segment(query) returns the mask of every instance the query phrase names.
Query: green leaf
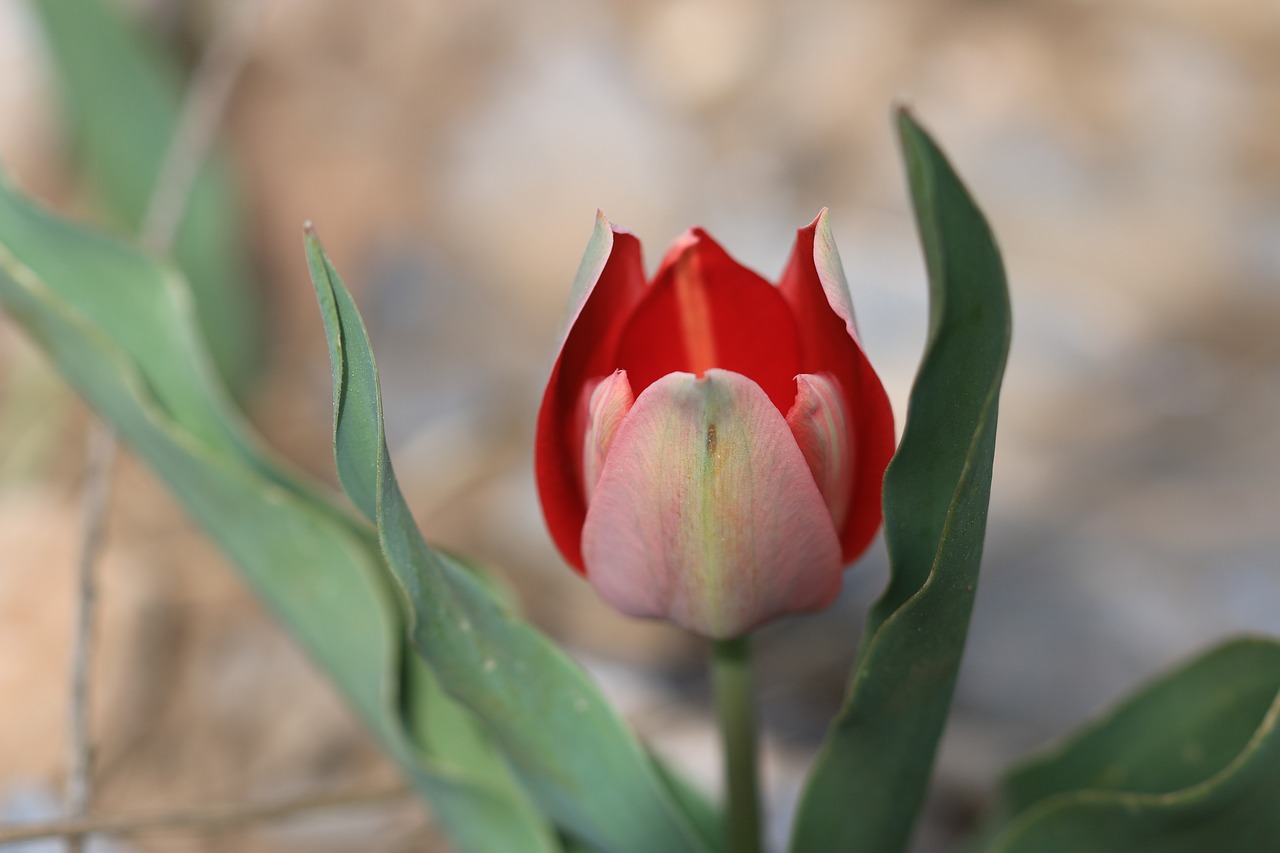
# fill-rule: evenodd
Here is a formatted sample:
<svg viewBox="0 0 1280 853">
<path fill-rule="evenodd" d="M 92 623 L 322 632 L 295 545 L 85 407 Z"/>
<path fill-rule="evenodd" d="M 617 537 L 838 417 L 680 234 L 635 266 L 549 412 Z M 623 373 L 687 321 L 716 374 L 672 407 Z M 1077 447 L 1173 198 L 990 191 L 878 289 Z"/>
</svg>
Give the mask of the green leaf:
<svg viewBox="0 0 1280 853">
<path fill-rule="evenodd" d="M 704 841 L 707 849 L 718 851 L 725 847 L 726 836 L 725 817 L 693 785 L 657 756 L 651 756 L 655 770 L 672 796 L 678 803 Z"/>
<path fill-rule="evenodd" d="M 1006 808 L 999 830 L 983 849 L 1001 853 L 1053 853 L 1057 851 L 1195 853 L 1202 851 L 1255 851 L 1280 849 L 1280 729 L 1280 643 L 1273 640 L 1245 638 L 1224 644 L 1153 683 L 1049 753 L 1012 770 L 1001 786 Z"/>
<path fill-rule="evenodd" d="M 981 557 L 990 489 L 999 391 L 1010 342 L 1010 306 L 1001 259 L 986 222 L 939 149 L 906 111 L 898 112 L 898 126 L 929 275 L 930 309 L 928 341 L 912 392 L 903 438 L 884 479 L 885 536 L 891 563 L 891 583 L 872 609 L 844 706 L 827 735 L 799 807 L 792 843 L 793 851 L 857 850 L 866 853 L 902 850 L 924 796 L 937 745 L 947 715 L 967 631 Z"/>
<path fill-rule="evenodd" d="M 0 181 L 0 304 L 49 356 L 66 378 L 146 461 L 220 547 L 240 566 L 245 579 L 334 681 L 390 755 L 435 806 L 438 817 L 462 849 L 470 851 L 558 850 L 556 841 L 474 719 L 439 688 L 428 669 L 406 646 L 404 616 L 371 525 L 337 506 L 266 451 L 239 418 L 200 350 L 188 293 L 180 275 L 132 249 L 43 213 Z"/>
<path fill-rule="evenodd" d="M 34 0 L 33 4 L 48 39 L 80 167 L 104 216 L 122 233 L 135 235 L 142 223 L 154 185 L 178 121 L 182 100 L 182 79 L 175 64 L 131 26 L 116 7 L 105 0 Z M 261 361 L 260 309 L 253 296 L 248 252 L 242 228 L 243 216 L 226 161 L 216 152 L 198 176 L 176 235 L 173 255 L 191 283 L 201 330 L 220 374 L 238 393 L 252 377 Z"/>
<path fill-rule="evenodd" d="M 480 718 L 539 805 L 573 839 L 607 851 L 698 851 L 712 848 L 666 786 L 653 763 L 586 674 L 545 637 L 501 604 L 465 569 L 424 542 L 394 476 L 382 428 L 381 397 L 374 358 L 364 325 L 348 291 L 312 233 L 307 240 L 309 261 L 326 328 L 335 380 L 335 450 L 342 484 L 357 507 L 376 523 L 384 554 L 400 582 L 414 616 L 410 626 L 413 643 L 451 695 Z"/>
</svg>

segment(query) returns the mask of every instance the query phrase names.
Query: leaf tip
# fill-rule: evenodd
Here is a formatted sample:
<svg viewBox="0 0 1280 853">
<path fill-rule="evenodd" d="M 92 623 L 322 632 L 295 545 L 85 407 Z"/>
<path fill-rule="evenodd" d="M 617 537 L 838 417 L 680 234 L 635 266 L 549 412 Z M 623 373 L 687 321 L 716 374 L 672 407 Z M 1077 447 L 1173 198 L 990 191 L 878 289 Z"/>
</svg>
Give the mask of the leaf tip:
<svg viewBox="0 0 1280 853">
<path fill-rule="evenodd" d="M 912 104 L 904 97 L 900 96 L 894 99 L 892 112 L 899 136 L 904 145 L 929 139 L 929 135 L 917 120 Z"/>
<path fill-rule="evenodd" d="M 331 267 L 316 229 L 314 223 L 310 218 L 303 223 L 303 232 L 304 246 L 311 275 L 314 284 L 319 287 L 322 280 L 327 280 L 331 273 Z"/>
</svg>

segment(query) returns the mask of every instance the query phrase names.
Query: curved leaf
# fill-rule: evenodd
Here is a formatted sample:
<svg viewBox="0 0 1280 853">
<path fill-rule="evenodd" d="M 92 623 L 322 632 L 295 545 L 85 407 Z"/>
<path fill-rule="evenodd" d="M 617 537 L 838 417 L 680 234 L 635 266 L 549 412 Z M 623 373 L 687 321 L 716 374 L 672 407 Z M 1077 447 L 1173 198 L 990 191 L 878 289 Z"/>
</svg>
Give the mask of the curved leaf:
<svg viewBox="0 0 1280 853">
<path fill-rule="evenodd" d="M 903 849 L 924 796 L 937 745 L 947 715 L 967 631 L 982 550 L 990 488 L 999 390 L 1010 342 L 1010 305 L 1000 256 L 986 222 L 938 148 L 905 111 L 898 112 L 898 126 L 930 281 L 929 338 L 912 392 L 903 438 L 884 478 L 885 536 L 891 563 L 891 582 L 871 612 L 844 706 L 829 731 L 800 804 L 791 847 L 796 851 L 856 850 L 870 853 Z"/>
<path fill-rule="evenodd" d="M 466 569 L 425 543 L 405 502 L 392 469 L 384 435 L 378 375 L 366 330 L 348 291 L 312 232 L 307 241 L 309 263 L 325 323 L 335 381 L 335 450 L 342 485 L 358 508 L 376 522 L 382 547 L 412 609 L 411 636 L 416 649 L 427 660 L 446 690 L 482 720 L 538 804 L 574 839 L 606 851 L 701 851 L 711 847 L 666 787 L 650 759 L 586 674 L 544 636 L 496 601 Z"/>
<path fill-rule="evenodd" d="M 193 517 L 239 566 L 257 593 L 327 672 L 405 773 L 434 802 L 439 818 L 463 849 L 477 851 L 556 850 L 556 842 L 472 717 L 438 689 L 429 672 L 406 647 L 403 616 L 370 525 L 338 508 L 267 453 L 243 424 L 204 360 L 181 277 L 133 250 L 41 212 L 0 181 L 0 304 L 47 353 L 64 375 L 167 484 Z"/>
<path fill-rule="evenodd" d="M 1002 827 L 984 848 L 994 853 L 1053 853 L 1057 851 L 1196 853 L 1203 851 L 1254 851 L 1280 849 L 1280 642 L 1247 638 L 1229 642 L 1161 678 L 1052 751 L 1013 770 L 1001 784 L 1007 810 Z"/>
</svg>

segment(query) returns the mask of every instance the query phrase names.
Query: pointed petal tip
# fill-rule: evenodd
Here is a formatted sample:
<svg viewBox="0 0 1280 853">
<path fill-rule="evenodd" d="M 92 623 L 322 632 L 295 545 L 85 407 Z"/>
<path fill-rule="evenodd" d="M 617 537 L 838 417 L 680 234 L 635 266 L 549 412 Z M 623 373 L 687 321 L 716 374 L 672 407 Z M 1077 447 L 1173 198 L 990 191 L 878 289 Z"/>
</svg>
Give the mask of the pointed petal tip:
<svg viewBox="0 0 1280 853">
<path fill-rule="evenodd" d="M 828 219 L 829 221 L 829 207 L 823 206 L 811 222 L 797 229 L 797 237 L 814 233 L 821 229 L 829 230 Z"/>
<path fill-rule="evenodd" d="M 654 281 L 658 281 L 688 253 L 708 243 L 714 244 L 714 241 L 707 232 L 700 227 L 696 226 L 687 229 L 671 242 L 659 263 L 658 269 L 654 276 Z"/>
<path fill-rule="evenodd" d="M 684 231 L 673 241 L 672 246 L 673 249 L 677 246 L 685 248 L 708 243 L 713 244 L 717 243 L 707 230 L 701 226 L 691 226 Z"/>
<path fill-rule="evenodd" d="M 619 230 L 609 219 L 602 209 L 597 209 L 595 220 L 593 227 L 593 232 L 614 234 Z"/>
<path fill-rule="evenodd" d="M 619 225 L 608 218 L 603 209 L 597 207 L 595 225 L 595 229 L 609 232 L 614 235 L 634 236 L 630 230 L 623 226 Z"/>
</svg>

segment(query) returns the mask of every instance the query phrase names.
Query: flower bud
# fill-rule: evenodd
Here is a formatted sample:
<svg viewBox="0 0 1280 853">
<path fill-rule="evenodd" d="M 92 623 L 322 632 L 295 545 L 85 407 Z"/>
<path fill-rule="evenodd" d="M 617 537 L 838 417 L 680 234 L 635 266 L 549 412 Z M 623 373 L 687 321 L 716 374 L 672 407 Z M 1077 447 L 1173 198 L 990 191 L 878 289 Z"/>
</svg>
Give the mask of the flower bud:
<svg viewBox="0 0 1280 853">
<path fill-rule="evenodd" d="M 865 550 L 880 523 L 880 485 L 893 446 L 893 421 L 886 394 L 857 341 L 850 299 L 824 213 L 800 232 L 790 262 L 777 287 L 741 266 L 698 228 L 676 241 L 650 283 L 643 276 L 639 242 L 600 216 L 580 272 L 571 321 L 542 401 L 537 436 L 537 477 L 544 514 L 560 552 L 612 606 L 632 616 L 662 618 L 700 635 L 718 639 L 738 636 L 773 618 L 826 607 L 839 591 L 843 567 Z"/>
</svg>

